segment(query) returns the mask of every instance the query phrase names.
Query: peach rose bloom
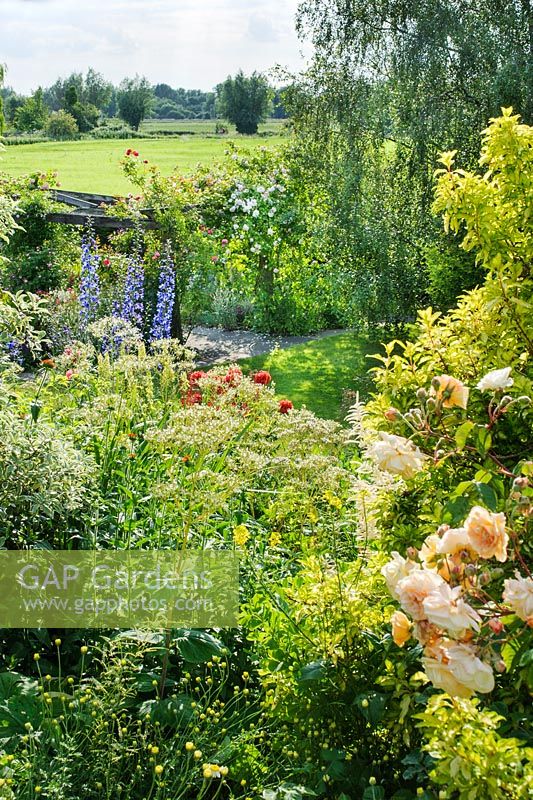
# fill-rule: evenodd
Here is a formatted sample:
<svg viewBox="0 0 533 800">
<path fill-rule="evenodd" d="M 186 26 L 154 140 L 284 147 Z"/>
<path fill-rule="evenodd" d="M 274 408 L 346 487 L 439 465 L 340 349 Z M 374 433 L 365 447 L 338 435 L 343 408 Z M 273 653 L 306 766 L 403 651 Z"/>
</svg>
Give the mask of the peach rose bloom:
<svg viewBox="0 0 533 800">
<path fill-rule="evenodd" d="M 464 569 L 467 562 L 476 560 L 478 556 L 469 539 L 466 530 L 463 528 L 449 529 L 444 533 L 437 546 L 437 555 L 444 556 L 445 561 L 439 570 L 439 574 L 447 580 L 451 580 L 453 576 L 458 580 L 464 581 Z M 471 577 L 467 579 L 467 583 L 471 586 L 475 585 L 475 578 Z"/>
<path fill-rule="evenodd" d="M 437 688 L 441 688 L 452 696 L 469 697 L 476 692 L 487 693 L 493 690 L 495 684 L 494 677 L 491 667 L 478 658 L 475 649 L 470 645 L 445 640 L 438 649 L 428 649 L 428 655 L 423 660 L 424 670 L 429 679 Z"/>
<path fill-rule="evenodd" d="M 436 534 L 432 534 L 426 538 L 420 549 L 419 554 L 421 560 L 426 568 L 435 568 L 438 557 L 438 547 L 441 541 L 440 537 Z"/>
<path fill-rule="evenodd" d="M 447 375 L 442 375 L 435 377 L 439 382 L 439 388 L 431 391 L 438 401 L 441 401 L 444 408 L 451 408 L 458 407 L 466 410 L 469 394 L 469 389 L 457 379 Z"/>
<path fill-rule="evenodd" d="M 465 521 L 464 526 L 471 546 L 482 558 L 487 559 L 494 557 L 501 562 L 507 561 L 507 554 L 508 536 L 505 529 L 506 520 L 504 513 L 493 513 L 480 506 L 474 506 Z"/>
<path fill-rule="evenodd" d="M 428 595 L 422 602 L 425 615 L 429 622 L 445 630 L 452 636 L 459 637 L 466 631 L 470 629 L 478 631 L 481 618 L 473 608 L 461 598 L 462 588 L 458 586 L 452 589 L 448 584 L 444 583 Z"/>
<path fill-rule="evenodd" d="M 451 696 L 470 698 L 473 693 L 470 688 L 459 682 L 455 677 L 448 664 L 438 659 L 424 657 L 422 660 L 423 669 L 429 680 L 435 687 L 443 690 Z"/>
<path fill-rule="evenodd" d="M 397 551 L 392 551 L 393 559 L 381 568 L 381 573 L 385 579 L 389 591 L 394 598 L 398 600 L 397 588 L 398 582 L 403 578 L 409 575 L 412 570 L 420 568 L 415 562 L 403 558 Z"/>
<path fill-rule="evenodd" d="M 530 577 L 524 578 L 517 572 L 515 572 L 516 579 L 508 579 L 504 581 L 503 599 L 510 607 L 517 616 L 531 625 L 533 622 L 533 579 Z"/>
<path fill-rule="evenodd" d="M 414 623 L 414 634 L 419 643 L 424 646 L 435 647 L 440 644 L 443 638 L 443 631 L 439 628 L 438 628 L 427 620 L 422 620 Z"/>
<path fill-rule="evenodd" d="M 412 624 L 406 615 L 400 611 L 395 611 L 392 616 L 391 620 L 392 628 L 392 636 L 394 641 L 397 646 L 402 647 L 411 637 L 411 630 Z"/>
<path fill-rule="evenodd" d="M 445 582 L 437 573 L 424 569 L 413 570 L 407 577 L 401 579 L 397 585 L 396 590 L 398 595 L 398 599 L 404 611 L 417 621 L 425 619 L 426 615 L 423 606 L 423 602 L 428 595 Z"/>
<path fill-rule="evenodd" d="M 464 527 L 454 529 L 450 527 L 439 540 L 437 548 L 437 553 L 445 555 L 454 555 L 464 551 L 474 554 L 472 544 Z"/>
</svg>

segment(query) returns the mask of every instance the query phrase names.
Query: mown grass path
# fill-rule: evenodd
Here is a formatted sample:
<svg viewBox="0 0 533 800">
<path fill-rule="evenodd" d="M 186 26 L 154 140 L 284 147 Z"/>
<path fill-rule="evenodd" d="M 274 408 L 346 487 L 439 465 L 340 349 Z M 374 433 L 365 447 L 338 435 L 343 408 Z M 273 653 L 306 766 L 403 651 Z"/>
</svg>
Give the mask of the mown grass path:
<svg viewBox="0 0 533 800">
<path fill-rule="evenodd" d="M 369 369 L 377 364 L 370 356 L 379 352 L 381 348 L 378 340 L 353 331 L 324 331 L 314 336 L 298 337 L 279 337 L 245 331 L 227 331 L 200 327 L 195 329 L 187 344 L 197 350 L 199 362 L 206 364 L 238 362 L 246 373 L 263 369 L 270 371 L 275 383 L 277 394 L 291 400 L 298 407 L 304 405 L 321 417 L 342 421 L 354 392 L 358 391 L 363 399 L 372 391 L 373 385 Z"/>
</svg>

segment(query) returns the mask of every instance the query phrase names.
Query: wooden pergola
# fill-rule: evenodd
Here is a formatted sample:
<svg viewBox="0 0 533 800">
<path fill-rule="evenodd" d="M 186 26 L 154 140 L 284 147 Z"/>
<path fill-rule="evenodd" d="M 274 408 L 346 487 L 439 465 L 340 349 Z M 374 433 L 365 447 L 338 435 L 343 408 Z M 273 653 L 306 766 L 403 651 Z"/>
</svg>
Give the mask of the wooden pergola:
<svg viewBox="0 0 533 800">
<path fill-rule="evenodd" d="M 118 200 L 115 196 L 63 190 L 55 190 L 50 193 L 55 201 L 70 206 L 72 210 L 46 213 L 45 217 L 48 221 L 65 224 L 84 226 L 91 220 L 95 227 L 110 230 L 121 230 L 133 228 L 140 224 L 144 229 L 155 229 L 159 227 L 153 218 L 153 212 L 149 209 L 141 209 L 141 215 L 138 221 L 133 219 L 110 215 L 106 210 L 110 207 L 117 204 Z"/>
</svg>

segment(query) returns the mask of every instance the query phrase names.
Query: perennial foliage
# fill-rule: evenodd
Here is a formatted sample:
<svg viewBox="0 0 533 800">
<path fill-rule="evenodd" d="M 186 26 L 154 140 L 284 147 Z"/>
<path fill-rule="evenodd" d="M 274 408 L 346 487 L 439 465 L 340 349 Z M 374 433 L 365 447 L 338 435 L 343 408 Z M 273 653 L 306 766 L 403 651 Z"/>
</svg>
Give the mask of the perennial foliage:
<svg viewBox="0 0 533 800">
<path fill-rule="evenodd" d="M 0 799 L 284 800 L 314 797 L 341 800 L 472 800 L 528 797 L 533 789 L 531 762 L 531 693 L 533 689 L 533 597 L 531 523 L 533 516 L 533 440 L 531 306 L 533 131 L 507 108 L 484 130 L 479 174 L 454 168 L 460 154 L 442 153 L 433 208 L 484 274 L 483 285 L 463 295 L 450 313 L 422 310 L 406 341 L 392 340 L 372 368 L 377 390 L 367 403 L 354 402 L 345 425 L 321 418 L 278 394 L 266 368 L 244 373 L 238 364 L 199 370 L 183 342 L 185 328 L 205 299 L 219 291 L 248 299 L 247 312 L 258 327 L 288 329 L 296 318 L 318 327 L 341 312 L 321 270 L 321 247 L 305 238 L 323 210 L 307 215 L 310 194 L 293 163 L 266 151 L 246 157 L 231 149 L 226 165 L 187 178 L 165 177 L 130 149 L 123 165 L 141 194 L 123 199 L 120 210 L 140 222 L 148 201 L 160 228 L 142 235 L 140 224 L 100 242 L 93 231 L 65 250 L 64 286 L 43 296 L 5 292 L 0 299 L 0 547 L 11 549 L 230 551 L 240 554 L 240 625 L 229 630 L 0 630 Z M 320 309 L 309 300 L 308 287 L 324 291 Z"/>
</svg>

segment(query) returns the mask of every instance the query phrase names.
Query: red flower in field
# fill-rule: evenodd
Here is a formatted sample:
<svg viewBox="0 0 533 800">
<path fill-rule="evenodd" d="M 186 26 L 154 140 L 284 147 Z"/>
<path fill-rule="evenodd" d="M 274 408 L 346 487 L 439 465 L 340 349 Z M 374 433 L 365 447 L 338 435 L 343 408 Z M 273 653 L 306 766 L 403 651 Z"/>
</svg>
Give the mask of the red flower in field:
<svg viewBox="0 0 533 800">
<path fill-rule="evenodd" d="M 131 153 L 134 157 L 138 157 L 139 156 L 139 152 L 135 150 L 132 150 Z"/>
<path fill-rule="evenodd" d="M 132 150 L 133 149 L 129 148 L 126 151 L 126 156 L 128 156 L 132 154 Z"/>
<path fill-rule="evenodd" d="M 290 400 L 284 399 L 279 402 L 279 412 L 283 414 L 287 414 L 288 412 L 294 408 L 293 404 Z"/>
<path fill-rule="evenodd" d="M 66 379 L 69 381 L 73 378 L 75 374 L 76 374 L 74 370 L 70 369 L 68 369 L 65 374 Z"/>
<path fill-rule="evenodd" d="M 223 379 L 223 381 L 231 386 L 236 386 L 241 382 L 243 375 L 242 370 L 238 367 L 231 367 L 228 371 L 226 375 Z"/>
<path fill-rule="evenodd" d="M 148 160 L 144 159 L 146 160 L 143 160 L 144 165 L 145 164 L 148 164 L 149 163 Z"/>
<path fill-rule="evenodd" d="M 272 377 L 269 372 L 262 370 L 255 373 L 252 378 L 254 383 L 267 386 L 272 380 Z"/>
<path fill-rule="evenodd" d="M 103 265 L 106 267 L 110 266 L 111 262 L 109 258 L 104 258 L 103 261 Z"/>
<path fill-rule="evenodd" d="M 188 380 L 191 387 L 197 385 L 198 381 L 203 378 L 207 377 L 207 373 L 201 370 L 197 370 L 189 373 Z"/>
</svg>

